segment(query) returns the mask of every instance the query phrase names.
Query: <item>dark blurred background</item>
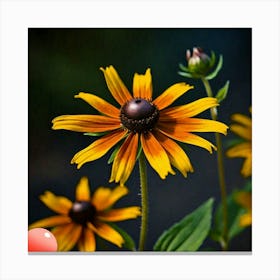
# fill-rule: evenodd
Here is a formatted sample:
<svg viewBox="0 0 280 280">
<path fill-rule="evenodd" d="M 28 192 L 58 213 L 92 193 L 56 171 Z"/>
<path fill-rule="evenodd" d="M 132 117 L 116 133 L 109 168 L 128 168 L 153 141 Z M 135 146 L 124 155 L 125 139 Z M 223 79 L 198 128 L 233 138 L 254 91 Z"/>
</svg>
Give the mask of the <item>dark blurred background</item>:
<svg viewBox="0 0 280 280">
<path fill-rule="evenodd" d="M 204 97 L 206 93 L 200 80 L 191 80 L 178 75 L 178 63 L 186 64 L 185 57 L 186 49 L 191 49 L 195 46 L 199 46 L 209 53 L 212 49 L 217 55 L 222 54 L 224 59 L 223 68 L 217 77 L 209 82 L 216 93 L 229 79 L 230 87 L 227 99 L 223 101 L 218 110 L 220 121 L 229 124 L 231 114 L 238 112 L 249 116 L 248 109 L 252 104 L 251 85 L 252 63 L 251 28 L 172 28 L 168 29 L 140 28 L 94 28 L 88 29 L 30 28 L 28 32 L 29 130 L 29 150 L 28 154 L 29 168 L 28 212 L 29 224 L 37 220 L 55 214 L 39 200 L 39 195 L 48 190 L 74 200 L 75 188 L 81 176 L 88 176 L 92 191 L 99 186 L 116 186 L 108 183 L 111 167 L 107 163 L 110 153 L 98 160 L 86 164 L 79 170 L 69 163 L 75 153 L 92 143 L 95 138 L 79 133 L 61 130 L 55 132 L 51 128 L 51 121 L 54 117 L 65 114 L 95 114 L 95 110 L 82 100 L 74 99 L 74 95 L 82 91 L 96 94 L 117 106 L 106 86 L 104 76 L 98 67 L 114 66 L 128 88 L 132 90 L 132 81 L 134 73 L 144 73 L 147 68 L 151 66 L 153 83 L 153 97 L 159 96 L 167 87 L 177 82 L 185 81 L 195 86 L 195 89 L 182 96 L 175 104 L 186 103 Z M 195 171 L 185 179 L 178 171 L 175 176 L 169 175 L 166 180 L 161 180 L 152 168 L 148 165 L 149 203 L 149 225 L 147 249 L 152 250 L 153 245 L 162 232 L 211 197 L 215 199 L 214 210 L 220 202 L 220 197 L 216 164 L 216 153 L 212 154 L 201 148 L 189 145 L 187 152 Z M 246 182 L 239 173 L 244 159 L 225 159 L 225 172 L 228 193 L 237 188 L 242 188 Z M 116 204 L 116 207 L 140 205 L 138 165 L 137 164 L 126 185 L 130 188 L 130 193 Z M 230 251 L 251 251 L 251 229 L 248 228 L 231 242 Z M 133 237 L 137 245 L 139 237 L 140 218 L 117 223 Z M 220 250 L 220 246 L 208 238 L 200 248 L 212 248 L 212 250 Z M 119 250 L 107 242 L 101 241 L 99 249 L 108 250 Z M 214 133 L 204 133 L 203 137 L 214 143 Z M 222 138 L 224 145 L 235 136 L 229 132 L 228 136 Z M 198 116 L 210 118 L 209 110 Z"/>
</svg>

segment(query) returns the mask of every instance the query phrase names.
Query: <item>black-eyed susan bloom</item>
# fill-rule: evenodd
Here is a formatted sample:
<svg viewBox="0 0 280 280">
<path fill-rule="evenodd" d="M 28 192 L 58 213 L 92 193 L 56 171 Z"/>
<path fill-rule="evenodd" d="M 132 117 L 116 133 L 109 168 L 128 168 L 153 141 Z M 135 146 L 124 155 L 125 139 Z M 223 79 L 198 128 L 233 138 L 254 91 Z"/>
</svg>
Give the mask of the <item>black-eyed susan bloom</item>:
<svg viewBox="0 0 280 280">
<path fill-rule="evenodd" d="M 226 155 L 231 158 L 239 157 L 244 158 L 245 158 L 241 171 L 241 173 L 244 177 L 248 177 L 252 175 L 252 119 L 249 117 L 245 115 L 241 114 L 233 114 L 231 118 L 233 122 L 230 126 L 230 130 L 237 135 L 242 138 L 242 142 L 239 143 L 227 150 Z M 249 110 L 250 110 L 251 113 L 251 107 Z"/>
<path fill-rule="evenodd" d="M 227 126 L 221 122 L 193 117 L 202 112 L 218 105 L 217 99 L 208 97 L 200 99 L 185 105 L 168 108 L 172 103 L 182 95 L 194 87 L 184 83 L 177 83 L 169 87 L 159 96 L 153 100 L 152 96 L 153 92 L 151 70 L 147 69 L 144 75 L 135 73 L 133 81 L 133 96 L 124 84 L 113 66 L 100 69 L 103 71 L 108 88 L 119 105 L 119 109 L 95 95 L 81 92 L 74 97 L 83 99 L 102 114 L 100 115 L 64 115 L 57 117 L 53 120 L 53 130 L 62 129 L 86 133 L 95 133 L 104 132 L 105 134 L 86 148 L 75 154 L 71 162 L 77 164 L 78 169 L 87 162 L 93 161 L 103 156 L 112 148 L 120 142 L 121 144 L 114 158 L 110 180 L 124 184 L 133 170 L 137 157 L 137 151 L 141 146 L 149 163 L 163 180 L 169 173 L 174 174 L 172 166 L 176 168 L 186 177 L 188 172 L 192 172 L 193 170 L 190 160 L 182 148 L 178 145 L 176 141 L 194 145 L 204 148 L 210 152 L 216 147 L 205 139 L 192 132 L 217 132 L 226 134 Z"/>
<path fill-rule="evenodd" d="M 77 244 L 79 251 L 95 251 L 96 247 L 95 234 L 121 248 L 124 241 L 123 237 L 107 222 L 113 222 L 122 221 L 135 218 L 141 215 L 140 208 L 136 206 L 112 209 L 112 206 L 122 197 L 128 193 L 128 189 L 122 185 L 112 189 L 105 187 L 99 187 L 91 197 L 89 183 L 87 177 L 82 177 L 76 188 L 76 197 L 74 202 L 63 196 L 57 196 L 48 190 L 40 197 L 41 201 L 50 209 L 57 213 L 57 215 L 42 219 L 30 225 L 29 228 L 52 228 L 51 231 L 56 238 L 58 245 L 58 251 L 69 251 Z"/>
</svg>

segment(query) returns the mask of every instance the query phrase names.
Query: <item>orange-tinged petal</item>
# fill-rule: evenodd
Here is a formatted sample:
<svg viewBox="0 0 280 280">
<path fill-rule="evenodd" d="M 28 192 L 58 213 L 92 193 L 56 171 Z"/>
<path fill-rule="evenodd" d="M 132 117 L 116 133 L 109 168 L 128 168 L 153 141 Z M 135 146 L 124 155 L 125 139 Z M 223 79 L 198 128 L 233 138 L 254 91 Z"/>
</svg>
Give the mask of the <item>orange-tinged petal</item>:
<svg viewBox="0 0 280 280">
<path fill-rule="evenodd" d="M 104 74 L 107 85 L 112 95 L 119 104 L 122 105 L 126 103 L 127 101 L 132 99 L 132 97 L 130 93 L 122 81 L 117 72 L 113 66 L 110 66 L 105 68 L 100 68 Z"/>
<path fill-rule="evenodd" d="M 106 212 L 100 212 L 97 218 L 104 221 L 111 222 L 123 221 L 125 220 L 132 219 L 136 218 L 141 215 L 140 207 L 135 206 L 129 207 L 117 209 L 112 209 Z"/>
<path fill-rule="evenodd" d="M 210 108 L 215 107 L 219 105 L 216 98 L 210 97 L 205 97 L 185 105 L 177 106 L 165 109 L 160 112 L 160 118 L 163 120 L 172 118 L 173 119 L 177 119 L 196 116 L 197 115 L 202 112 Z"/>
<path fill-rule="evenodd" d="M 143 98 L 149 100 L 152 98 L 152 80 L 151 71 L 149 68 L 145 71 L 147 72 L 143 75 L 136 73 L 135 73 L 133 81 L 133 95 L 136 99 L 138 97 Z"/>
<path fill-rule="evenodd" d="M 74 156 L 71 161 L 72 165 L 73 163 L 77 164 L 77 168 L 79 169 L 82 165 L 88 162 L 93 161 L 103 156 L 126 135 L 126 131 L 121 129 L 110 133 L 106 135 L 95 141 L 90 145 L 76 154 Z"/>
<path fill-rule="evenodd" d="M 160 111 L 161 110 L 172 104 L 172 103 L 182 95 L 189 90 L 193 88 L 193 86 L 191 86 L 185 83 L 177 83 L 171 86 L 163 92 L 160 96 L 156 98 L 153 102 L 157 107 Z"/>
<path fill-rule="evenodd" d="M 100 222 L 95 222 L 95 224 L 88 223 L 88 227 L 91 229 L 98 235 L 104 239 L 118 246 L 118 247 L 122 247 L 122 245 L 124 242 L 124 240 L 120 234 L 114 229 L 108 225 L 104 223 Z"/>
<path fill-rule="evenodd" d="M 147 159 L 152 167 L 159 175 L 162 179 L 165 179 L 168 174 L 168 173 L 175 174 L 171 167 L 170 162 L 168 156 L 163 148 L 158 141 L 153 135 L 151 132 L 148 132 L 144 134 L 141 134 L 141 142 L 143 149 L 145 155 Z"/>
<path fill-rule="evenodd" d="M 218 121 L 205 119 L 195 118 L 185 118 L 171 119 L 165 118 L 167 119 L 163 120 L 160 118 L 160 122 L 163 127 L 166 123 L 169 125 L 179 126 L 181 130 L 188 132 L 217 132 L 226 135 L 228 127 L 228 126 Z"/>
<path fill-rule="evenodd" d="M 29 229 L 34 228 L 45 228 L 52 227 L 65 224 L 71 223 L 71 218 L 67 216 L 59 215 L 55 216 L 53 216 L 39 220 L 35 222 L 30 225 L 29 224 Z"/>
<path fill-rule="evenodd" d="M 92 252 L 96 250 L 96 242 L 94 234 L 92 230 L 86 227 L 85 229 L 84 227 L 82 233 L 78 242 L 78 245 L 79 251 L 86 252 Z"/>
<path fill-rule="evenodd" d="M 81 235 L 82 229 L 82 225 L 80 225 L 73 223 L 71 223 L 66 225 L 57 227 L 52 230 L 52 232 L 54 235 L 57 241 L 58 245 L 58 251 L 68 251 L 72 249 L 78 241 Z"/>
<path fill-rule="evenodd" d="M 117 187 L 111 190 L 110 188 L 103 187 L 99 187 L 95 192 L 93 195 L 92 199 L 92 203 L 95 207 L 97 211 L 101 211 L 105 210 L 113 205 L 115 202 L 128 193 L 128 189 L 126 187 L 122 186 L 117 186 Z"/>
<path fill-rule="evenodd" d="M 193 168 L 190 161 L 188 157 L 182 148 L 175 142 L 157 130 L 156 131 L 155 129 L 154 134 L 156 138 L 160 143 L 166 151 L 170 160 L 171 164 L 179 170 L 183 175 L 185 177 L 187 176 L 187 172 L 193 172 Z"/>
<path fill-rule="evenodd" d="M 53 119 L 53 124 L 52 129 L 57 130 L 61 129 L 73 131 L 78 132 L 104 132 L 114 130 L 120 128 L 121 126 L 120 120 L 118 119 L 105 116 L 95 115 L 63 115 Z"/>
<path fill-rule="evenodd" d="M 87 177 L 82 177 L 79 182 L 76 188 L 76 201 L 90 201 L 90 193 L 89 182 Z"/>
<path fill-rule="evenodd" d="M 53 193 L 49 191 L 44 191 L 46 192 L 42 195 L 40 195 L 40 199 L 47 207 L 56 212 L 60 214 L 63 214 L 67 215 L 69 211 L 72 207 L 72 203 L 68 198 L 61 196 L 57 196 L 53 194 Z"/>
<path fill-rule="evenodd" d="M 233 124 L 231 125 L 230 126 L 230 130 L 234 133 L 243 138 L 250 141 L 252 138 L 252 132 L 251 128 L 245 127 L 237 124 Z"/>
<path fill-rule="evenodd" d="M 122 185 L 126 182 L 132 171 L 134 167 L 136 161 L 136 157 L 138 148 L 138 137 L 139 139 L 138 133 L 132 134 L 134 133 L 130 133 L 130 134 L 122 145 L 117 153 L 113 162 L 112 170 L 111 175 L 110 182 L 115 181 L 116 183 L 120 182 L 121 186 Z"/>
<path fill-rule="evenodd" d="M 88 93 L 81 92 L 77 95 L 75 95 L 75 98 L 80 98 L 82 99 L 93 107 L 101 113 L 108 116 L 119 119 L 119 113 L 120 115 L 119 109 L 109 103 L 101 98 L 95 95 Z"/>
<path fill-rule="evenodd" d="M 216 148 L 212 143 L 205 139 L 201 137 L 184 130 L 182 130 L 182 125 L 169 123 L 163 123 L 159 122 L 157 126 L 160 130 L 163 133 L 169 137 L 173 138 L 175 140 L 185 143 L 198 146 L 203 148 L 207 150 L 211 153 L 212 153 L 212 149 L 216 149 Z"/>
</svg>

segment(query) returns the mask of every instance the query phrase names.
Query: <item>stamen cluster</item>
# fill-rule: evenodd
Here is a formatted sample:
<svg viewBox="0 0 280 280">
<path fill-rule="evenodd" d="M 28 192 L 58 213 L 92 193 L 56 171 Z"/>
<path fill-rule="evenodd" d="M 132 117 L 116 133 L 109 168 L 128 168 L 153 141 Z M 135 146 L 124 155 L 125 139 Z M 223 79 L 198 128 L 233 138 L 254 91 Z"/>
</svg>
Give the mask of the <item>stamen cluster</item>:
<svg viewBox="0 0 280 280">
<path fill-rule="evenodd" d="M 68 214 L 71 219 L 75 222 L 82 225 L 86 225 L 88 221 L 93 221 L 94 218 L 96 213 L 96 209 L 95 208 L 90 202 L 86 201 L 78 201 L 74 202 L 72 207 Z"/>
<path fill-rule="evenodd" d="M 121 109 L 120 119 L 124 127 L 135 133 L 144 133 L 149 131 L 153 129 L 159 118 L 159 111 L 155 105 L 151 101 L 141 98 L 134 98 L 124 104 Z"/>
</svg>

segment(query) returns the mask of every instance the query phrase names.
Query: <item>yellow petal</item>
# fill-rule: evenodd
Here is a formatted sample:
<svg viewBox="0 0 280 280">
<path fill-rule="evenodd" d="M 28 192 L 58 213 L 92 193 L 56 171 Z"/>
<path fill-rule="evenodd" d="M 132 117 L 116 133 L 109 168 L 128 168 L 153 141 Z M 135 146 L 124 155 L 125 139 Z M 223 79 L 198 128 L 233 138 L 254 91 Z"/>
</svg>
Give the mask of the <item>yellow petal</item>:
<svg viewBox="0 0 280 280">
<path fill-rule="evenodd" d="M 236 193 L 234 197 L 237 202 L 245 208 L 249 210 L 252 209 L 252 193 L 247 191 L 238 191 L 240 192 Z"/>
<path fill-rule="evenodd" d="M 250 142 L 245 142 L 238 144 L 231 148 L 227 150 L 226 154 L 227 156 L 232 158 L 235 157 L 244 157 L 246 158 L 251 156 L 252 152 L 252 146 Z"/>
<path fill-rule="evenodd" d="M 59 216 L 53 216 L 39 220 L 35 222 L 30 225 L 29 224 L 29 229 L 34 228 L 45 228 L 52 227 L 60 225 L 67 224 L 71 222 L 71 218 L 67 216 L 57 215 Z"/>
<path fill-rule="evenodd" d="M 230 130 L 234 133 L 243 138 L 243 139 L 250 140 L 252 139 L 252 129 L 247 127 L 242 126 L 237 124 L 234 124 L 230 125 Z"/>
<path fill-rule="evenodd" d="M 118 246 L 118 247 L 122 247 L 122 245 L 124 242 L 124 240 L 120 234 L 114 229 L 108 225 L 104 223 L 100 222 L 95 222 L 94 226 L 90 223 L 88 223 L 88 227 L 91 229 L 98 235 L 104 239 Z"/>
<path fill-rule="evenodd" d="M 172 138 L 175 140 L 185 143 L 198 146 L 203 148 L 207 150 L 211 153 L 212 153 L 212 149 L 216 149 L 216 148 L 212 143 L 205 139 L 201 137 L 184 130 L 182 130 L 182 125 L 171 123 L 163 123 L 159 122 L 157 126 L 163 134 L 167 135 L 167 136 Z"/>
<path fill-rule="evenodd" d="M 242 169 L 241 170 L 241 174 L 245 177 L 251 176 L 252 174 L 252 146 L 251 142 L 245 142 L 238 144 L 231 148 L 226 151 L 226 156 L 233 158 L 238 157 L 245 158 Z"/>
<path fill-rule="evenodd" d="M 119 113 L 120 115 L 119 109 L 109 103 L 101 98 L 95 95 L 88 93 L 81 92 L 77 95 L 75 95 L 75 98 L 81 98 L 101 113 L 108 116 L 119 119 Z"/>
<path fill-rule="evenodd" d="M 205 97 L 185 105 L 173 107 L 165 109 L 160 112 L 160 117 L 162 121 L 166 118 L 171 119 L 169 118 L 177 119 L 196 116 L 197 115 L 202 112 L 210 108 L 215 107 L 219 105 L 216 98 L 210 97 Z"/>
<path fill-rule="evenodd" d="M 133 134 L 134 133 L 130 133 L 130 134 L 122 145 L 117 153 L 113 162 L 112 170 L 111 175 L 110 182 L 115 181 L 116 183 L 120 182 L 122 185 L 126 182 L 132 171 L 135 165 L 138 146 L 138 139 L 139 137 L 137 133 Z"/>
<path fill-rule="evenodd" d="M 79 182 L 76 188 L 76 200 L 79 201 L 90 201 L 90 191 L 88 179 L 87 177 L 82 177 Z"/>
<path fill-rule="evenodd" d="M 175 142 L 157 130 L 156 131 L 155 129 L 154 134 L 157 139 L 166 151 L 170 160 L 171 164 L 179 170 L 183 175 L 185 177 L 187 176 L 187 172 L 193 172 L 193 168 L 190 161 L 188 157 L 182 148 Z"/>
<path fill-rule="evenodd" d="M 53 192 L 47 191 L 42 195 L 40 196 L 40 200 L 49 208 L 57 213 L 67 215 L 69 211 L 72 207 L 72 203 L 68 198 L 61 196 L 57 196 L 52 193 Z"/>
<path fill-rule="evenodd" d="M 97 211 L 102 211 L 112 206 L 115 202 L 128 193 L 128 189 L 126 187 L 122 186 L 117 186 L 116 188 L 112 189 L 104 187 L 99 187 L 95 192 L 93 195 L 92 199 L 92 203 L 95 207 Z"/>
<path fill-rule="evenodd" d="M 110 133 L 106 135 L 95 141 L 90 145 L 76 154 L 74 156 L 72 160 L 71 161 L 72 165 L 74 163 L 78 165 L 77 167 L 78 169 L 84 164 L 88 162 L 93 161 L 103 156 L 126 135 L 126 131 L 121 129 Z"/>
<path fill-rule="evenodd" d="M 119 104 L 122 105 L 124 104 L 128 101 L 132 99 L 132 97 L 130 93 L 120 78 L 117 72 L 113 66 L 110 66 L 105 68 L 100 68 L 104 74 L 105 79 L 108 87 L 112 95 Z"/>
<path fill-rule="evenodd" d="M 193 86 L 191 86 L 185 83 L 178 83 L 171 86 L 166 90 L 158 97 L 157 97 L 153 102 L 157 107 L 160 111 L 161 110 L 172 104 L 172 103 L 182 95 L 189 90 L 193 88 Z"/>
<path fill-rule="evenodd" d="M 82 233 L 78 242 L 78 245 L 79 251 L 86 252 L 92 252 L 96 250 L 96 244 L 95 237 L 93 231 L 86 227 L 85 229 L 84 227 Z"/>
<path fill-rule="evenodd" d="M 164 149 L 153 135 L 152 133 L 148 132 L 144 134 L 141 134 L 141 142 L 143 149 L 145 155 L 147 159 L 152 167 L 159 175 L 162 179 L 165 179 L 168 174 L 169 173 L 174 174 L 174 172 L 171 167 L 169 159 Z"/>
<path fill-rule="evenodd" d="M 129 207 L 118 209 L 112 209 L 106 212 L 103 212 L 99 213 L 97 218 L 104 221 L 111 222 L 123 221 L 125 220 L 132 219 L 136 218 L 141 215 L 140 207 L 134 206 L 130 207 Z"/>
<path fill-rule="evenodd" d="M 95 115 L 64 115 L 57 117 L 52 121 L 53 123 L 52 129 L 57 130 L 61 129 L 73 131 L 78 132 L 104 132 L 114 130 L 120 128 L 121 126 L 120 120 L 118 119 L 105 116 Z"/>
<path fill-rule="evenodd" d="M 246 127 L 251 128 L 252 126 L 252 122 L 251 118 L 248 117 L 248 116 L 241 114 L 234 114 L 231 116 L 231 120 L 235 122 L 237 122 Z"/>
<path fill-rule="evenodd" d="M 74 223 L 70 223 L 70 224 L 62 226 L 57 227 L 52 230 L 52 232 L 54 235 L 57 241 L 58 245 L 58 251 L 68 251 L 72 249 L 75 246 L 79 239 L 82 231 L 82 226 Z"/>
<path fill-rule="evenodd" d="M 248 213 L 246 213 L 241 216 L 239 222 L 240 226 L 247 227 L 245 226 L 250 226 L 252 223 L 252 213 L 250 212 Z"/>
<path fill-rule="evenodd" d="M 244 162 L 242 167 L 241 172 L 242 176 L 247 177 L 251 176 L 252 174 L 252 156 L 248 157 L 247 157 Z"/>
<path fill-rule="evenodd" d="M 149 68 L 145 71 L 147 72 L 143 75 L 142 75 L 135 73 L 133 81 L 133 92 L 134 98 L 141 97 L 139 98 L 143 98 L 149 100 L 152 98 L 152 80 L 151 71 Z"/>
<path fill-rule="evenodd" d="M 228 127 L 228 126 L 218 121 L 205 119 L 195 118 L 179 118 L 175 120 L 166 118 L 164 121 L 160 117 L 160 123 L 164 126 L 165 124 L 170 125 L 174 124 L 172 125 L 179 127 L 182 131 L 191 132 L 217 132 L 226 135 Z"/>
</svg>

